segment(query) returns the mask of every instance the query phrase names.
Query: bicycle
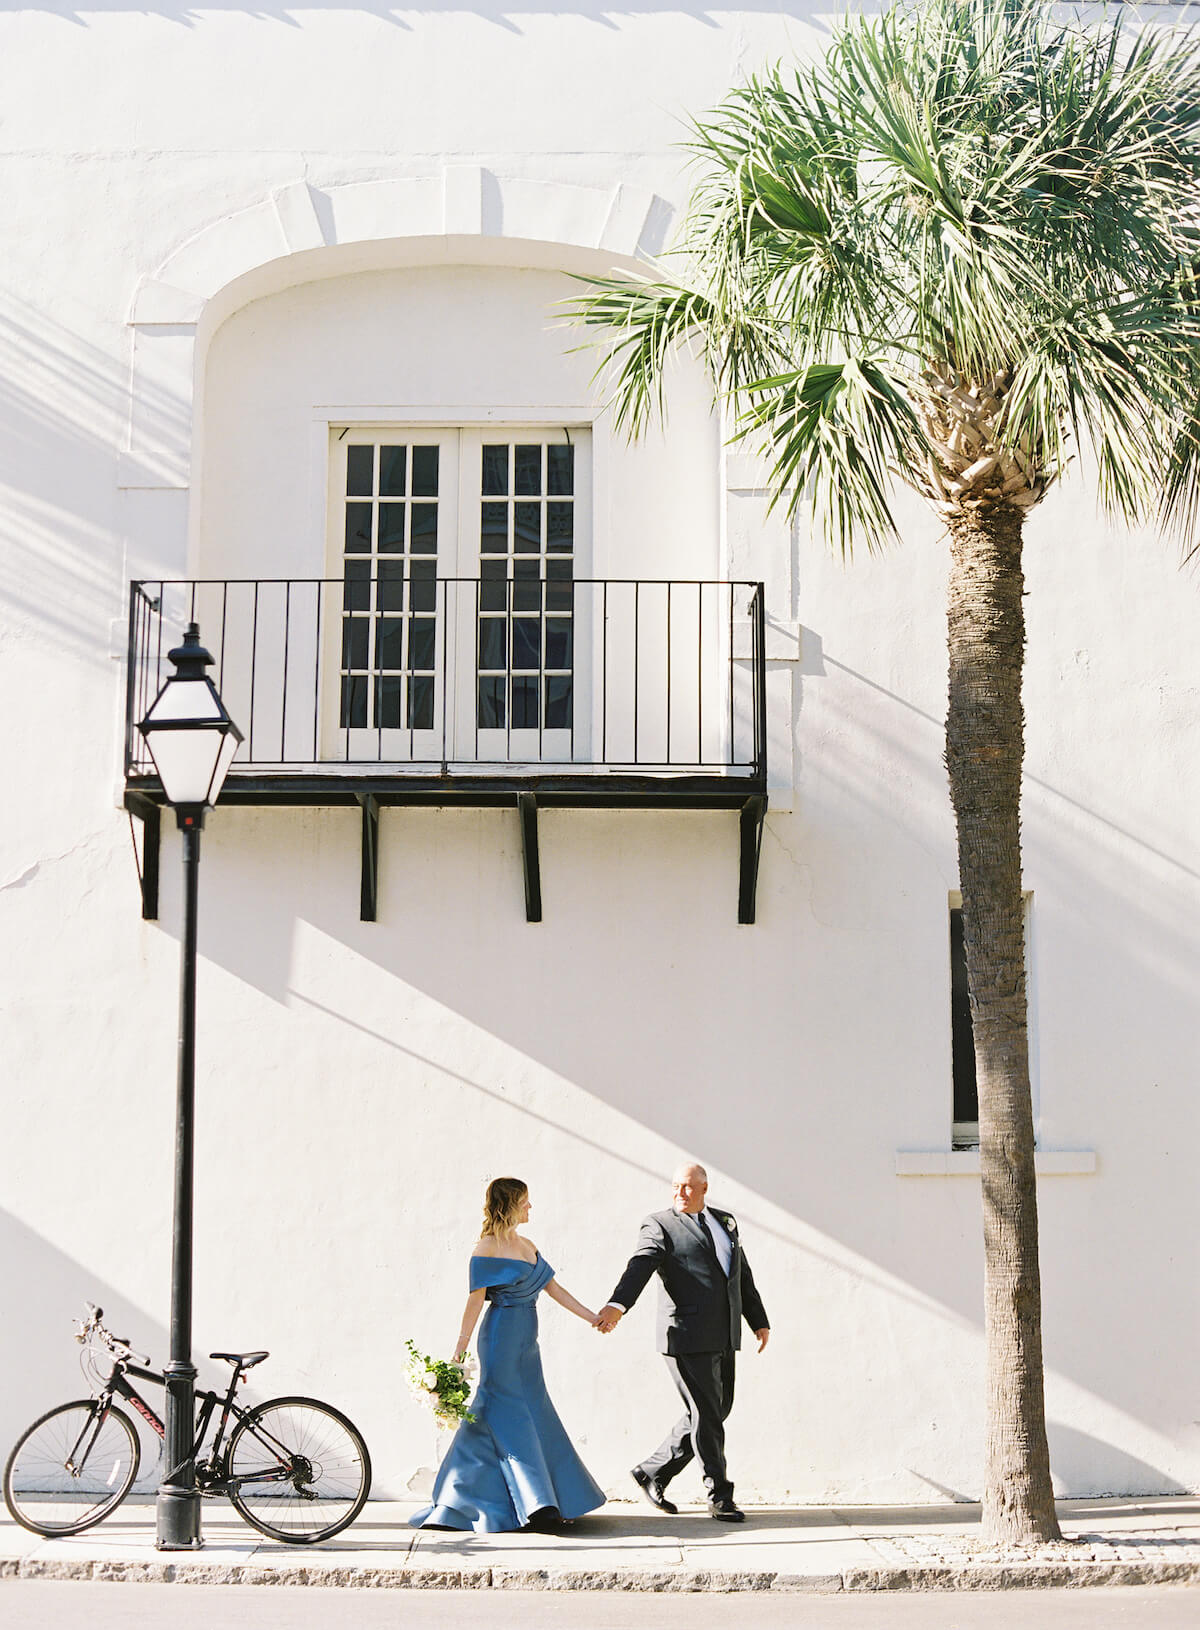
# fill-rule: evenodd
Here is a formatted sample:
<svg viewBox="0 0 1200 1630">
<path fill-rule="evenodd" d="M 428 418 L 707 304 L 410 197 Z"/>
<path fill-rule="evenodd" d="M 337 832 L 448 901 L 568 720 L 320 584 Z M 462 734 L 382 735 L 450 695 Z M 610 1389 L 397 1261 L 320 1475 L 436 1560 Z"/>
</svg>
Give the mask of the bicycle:
<svg viewBox="0 0 1200 1630">
<path fill-rule="evenodd" d="M 245 1521 L 267 1537 L 295 1545 L 324 1541 L 346 1528 L 362 1510 L 371 1486 L 371 1463 L 363 1437 L 345 1415 L 325 1403 L 306 1397 L 281 1397 L 244 1409 L 234 1397 L 247 1372 L 270 1356 L 268 1351 L 210 1354 L 234 1367 L 227 1392 L 198 1392 L 193 1454 L 197 1487 L 204 1497 L 226 1496 Z M 65 1403 L 41 1416 L 19 1439 L 4 1468 L 4 1502 L 17 1524 L 48 1538 L 80 1533 L 107 1518 L 129 1494 L 138 1474 L 141 1447 L 131 1418 L 114 1403 L 114 1396 L 128 1403 L 163 1441 L 166 1427 L 126 1377 L 164 1386 L 164 1375 L 149 1368 L 150 1361 L 103 1327 L 103 1309 L 87 1303 L 88 1318 L 76 1322 L 76 1339 L 86 1347 L 80 1362 L 94 1389 L 92 1398 Z M 220 1417 L 206 1455 L 200 1452 L 217 1409 Z M 107 1375 L 102 1373 L 99 1348 L 112 1360 Z M 231 1416 L 236 1422 L 226 1441 Z"/>
</svg>

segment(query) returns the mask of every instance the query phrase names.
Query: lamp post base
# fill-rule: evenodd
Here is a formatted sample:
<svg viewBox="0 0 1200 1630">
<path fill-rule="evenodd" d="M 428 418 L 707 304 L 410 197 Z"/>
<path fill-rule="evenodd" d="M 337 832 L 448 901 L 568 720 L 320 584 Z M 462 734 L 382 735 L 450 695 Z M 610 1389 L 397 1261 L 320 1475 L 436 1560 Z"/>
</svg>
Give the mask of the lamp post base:
<svg viewBox="0 0 1200 1630">
<path fill-rule="evenodd" d="M 201 1548 L 201 1495 L 196 1485 L 193 1442 L 195 1420 L 194 1387 L 197 1371 L 187 1358 L 173 1358 L 163 1367 L 166 1390 L 164 1446 L 166 1477 L 158 1488 L 156 1515 L 156 1548 L 160 1550 L 188 1550 Z M 176 1302 L 176 1286 L 189 1285 L 189 1275 L 178 1271 L 173 1277 L 173 1308 Z M 172 1345 L 176 1352 L 187 1349 L 189 1336 L 173 1332 Z M 186 1331 L 190 1323 L 190 1294 L 186 1299 L 188 1317 L 179 1321 Z"/>
<path fill-rule="evenodd" d="M 203 1543 L 200 1532 L 201 1496 L 196 1489 L 164 1484 L 158 1490 L 156 1512 L 156 1549 L 162 1551 L 202 1549 Z"/>
</svg>

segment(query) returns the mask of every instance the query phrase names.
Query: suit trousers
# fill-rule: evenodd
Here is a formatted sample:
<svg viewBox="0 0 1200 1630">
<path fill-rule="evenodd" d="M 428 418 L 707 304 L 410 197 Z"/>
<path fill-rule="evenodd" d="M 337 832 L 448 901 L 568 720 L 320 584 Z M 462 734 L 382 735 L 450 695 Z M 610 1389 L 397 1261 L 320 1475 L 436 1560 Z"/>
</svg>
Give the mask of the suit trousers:
<svg viewBox="0 0 1200 1630">
<path fill-rule="evenodd" d="M 665 1361 L 686 1407 L 684 1414 L 658 1449 L 643 1461 L 639 1469 L 649 1478 L 664 1486 L 696 1456 L 700 1459 L 704 1481 L 710 1499 L 731 1497 L 733 1487 L 726 1470 L 724 1423 L 734 1403 L 735 1357 L 733 1350 L 666 1356 Z"/>
</svg>

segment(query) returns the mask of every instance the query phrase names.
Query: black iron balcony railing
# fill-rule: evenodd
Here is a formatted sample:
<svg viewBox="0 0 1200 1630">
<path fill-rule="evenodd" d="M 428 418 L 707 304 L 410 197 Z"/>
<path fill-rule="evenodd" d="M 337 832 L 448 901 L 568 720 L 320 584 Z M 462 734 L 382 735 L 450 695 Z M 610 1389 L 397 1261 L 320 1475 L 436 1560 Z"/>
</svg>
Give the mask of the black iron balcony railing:
<svg viewBox="0 0 1200 1630">
<path fill-rule="evenodd" d="M 765 667 L 763 585 L 742 582 L 591 579 L 568 581 L 379 577 L 365 578 L 141 581 L 130 586 L 125 778 L 132 789 L 153 779 L 153 769 L 136 728 L 165 677 L 166 655 L 192 620 L 215 660 L 213 678 L 246 738 L 229 773 L 226 797 L 284 779 L 395 780 L 551 776 L 559 787 L 579 777 L 680 778 L 726 790 L 724 805 L 765 787 Z"/>
<path fill-rule="evenodd" d="M 144 917 L 157 916 L 161 789 L 137 728 L 166 677 L 167 654 L 194 621 L 215 661 L 213 677 L 244 738 L 221 790 L 221 805 L 358 805 L 362 831 L 361 917 L 375 920 L 381 807 L 408 804 L 516 807 L 520 816 L 527 917 L 542 920 L 537 810 L 542 807 L 675 807 L 739 812 L 738 921 L 752 924 L 766 797 L 765 613 L 762 584 L 690 580 L 542 579 L 517 559 L 513 579 L 421 576 L 426 562 L 348 562 L 344 578 L 141 581 L 131 584 L 125 739 L 125 806 L 144 829 L 139 867 Z"/>
</svg>

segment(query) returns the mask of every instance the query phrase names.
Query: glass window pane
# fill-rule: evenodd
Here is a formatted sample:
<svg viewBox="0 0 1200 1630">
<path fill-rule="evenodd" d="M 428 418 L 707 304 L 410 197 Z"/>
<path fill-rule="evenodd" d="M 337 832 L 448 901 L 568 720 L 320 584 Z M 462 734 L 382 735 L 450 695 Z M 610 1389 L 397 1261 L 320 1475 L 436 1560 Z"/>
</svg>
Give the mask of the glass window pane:
<svg viewBox="0 0 1200 1630">
<path fill-rule="evenodd" d="M 434 618 L 415 618 L 410 621 L 409 638 L 409 656 L 408 665 L 411 670 L 432 671 L 435 665 L 436 623 Z"/>
<path fill-rule="evenodd" d="M 405 504 L 397 502 L 379 504 L 378 536 L 378 549 L 380 553 L 403 553 L 404 546 Z"/>
<path fill-rule="evenodd" d="M 407 724 L 409 728 L 419 730 L 431 730 L 434 725 L 434 679 L 432 675 L 417 675 L 409 679 Z"/>
<path fill-rule="evenodd" d="M 437 529 L 438 507 L 436 503 L 413 503 L 411 507 L 410 522 L 410 552 L 414 554 L 435 554 L 437 549 Z"/>
<path fill-rule="evenodd" d="M 347 448 L 347 470 L 346 493 L 351 496 L 370 496 L 373 491 L 373 475 L 374 447 L 370 445 L 352 445 Z"/>
<path fill-rule="evenodd" d="M 412 450 L 412 497 L 436 497 L 438 493 L 439 459 L 439 448 L 435 446 L 415 446 Z"/>
<path fill-rule="evenodd" d="M 547 551 L 571 551 L 573 547 L 573 523 L 574 507 L 573 503 L 559 501 L 547 503 Z"/>
<path fill-rule="evenodd" d="M 547 448 L 547 492 L 553 495 L 573 494 L 574 456 L 574 447 L 570 445 L 552 445 Z"/>
<path fill-rule="evenodd" d="M 509 592 L 507 578 L 507 563 L 502 560 L 482 560 L 480 564 L 481 576 L 479 610 L 496 612 L 508 610 Z"/>
<path fill-rule="evenodd" d="M 342 728 L 365 728 L 367 721 L 367 711 L 368 679 L 365 674 L 343 677 L 341 699 L 340 724 Z"/>
<path fill-rule="evenodd" d="M 572 639 L 573 623 L 570 618 L 547 618 L 546 630 L 545 667 L 549 669 L 569 669 L 572 665 Z"/>
<path fill-rule="evenodd" d="M 957 1122 L 977 1122 L 979 1118 L 977 1081 L 972 1018 L 968 985 L 962 908 L 950 907 L 950 944 L 953 1118 Z"/>
<path fill-rule="evenodd" d="M 514 579 L 512 598 L 512 610 L 526 612 L 542 610 L 542 586 L 540 576 L 540 563 L 536 560 L 526 560 L 518 559 L 513 563 Z"/>
<path fill-rule="evenodd" d="M 499 617 L 480 618 L 479 627 L 479 646 L 478 667 L 482 670 L 503 670 L 507 667 L 506 656 L 507 621 Z"/>
<path fill-rule="evenodd" d="M 545 729 L 570 729 L 572 724 L 572 708 L 573 682 L 570 676 L 552 676 L 545 679 Z"/>
<path fill-rule="evenodd" d="M 381 728 L 390 729 L 397 729 L 401 727 L 403 687 L 403 678 L 399 675 L 384 675 L 377 678 L 376 705 L 376 725 Z"/>
<path fill-rule="evenodd" d="M 371 565 L 369 561 L 346 561 L 344 571 L 344 609 L 366 611 L 370 609 L 370 589 Z"/>
<path fill-rule="evenodd" d="M 386 445 L 380 447 L 380 482 L 379 491 L 381 496 L 404 497 L 406 490 L 406 457 L 407 449 L 403 446 Z"/>
<path fill-rule="evenodd" d="M 520 553 L 541 552 L 541 511 L 542 507 L 540 503 L 517 502 L 514 506 L 514 552 Z"/>
<path fill-rule="evenodd" d="M 508 523 L 509 507 L 508 503 L 484 502 L 481 507 L 481 553 L 508 553 Z"/>
<path fill-rule="evenodd" d="M 546 565 L 547 586 L 546 591 L 546 609 L 550 611 L 568 612 L 573 609 L 572 562 L 570 558 L 557 557 L 548 559 Z"/>
<path fill-rule="evenodd" d="M 509 448 L 507 444 L 492 444 L 482 447 L 482 480 L 481 491 L 483 495 L 507 495 L 509 490 L 508 476 Z"/>
<path fill-rule="evenodd" d="M 502 677 L 480 677 L 478 681 L 478 703 L 477 722 L 480 729 L 503 728 L 505 724 L 505 692 L 506 680 Z"/>
<path fill-rule="evenodd" d="M 417 560 L 412 562 L 410 569 L 410 609 L 414 612 L 432 612 L 436 610 L 437 585 L 436 580 L 436 564 L 431 561 Z"/>
<path fill-rule="evenodd" d="M 535 676 L 513 677 L 512 684 L 512 724 L 514 729 L 530 728 L 535 730 L 538 725 L 538 707 L 540 680 Z"/>
<path fill-rule="evenodd" d="M 372 544 L 372 504 L 358 502 L 346 504 L 345 533 L 345 553 L 350 554 L 370 553 Z"/>
<path fill-rule="evenodd" d="M 405 562 L 401 559 L 382 559 L 378 564 L 377 609 L 382 612 L 400 612 L 404 607 Z"/>
<path fill-rule="evenodd" d="M 377 619 L 375 664 L 377 668 L 397 670 L 401 668 L 403 663 L 403 643 L 404 623 L 402 618 L 381 617 Z"/>
<path fill-rule="evenodd" d="M 515 492 L 519 495 L 539 495 L 542 490 L 542 445 L 517 445 L 515 449 Z"/>
<path fill-rule="evenodd" d="M 369 623 L 367 618 L 343 618 L 342 665 L 344 669 L 364 669 L 368 666 L 369 646 Z"/>
<path fill-rule="evenodd" d="M 514 620 L 512 627 L 513 633 L 513 668 L 518 670 L 539 669 L 541 665 L 541 623 L 539 618 L 520 617 Z"/>
</svg>

